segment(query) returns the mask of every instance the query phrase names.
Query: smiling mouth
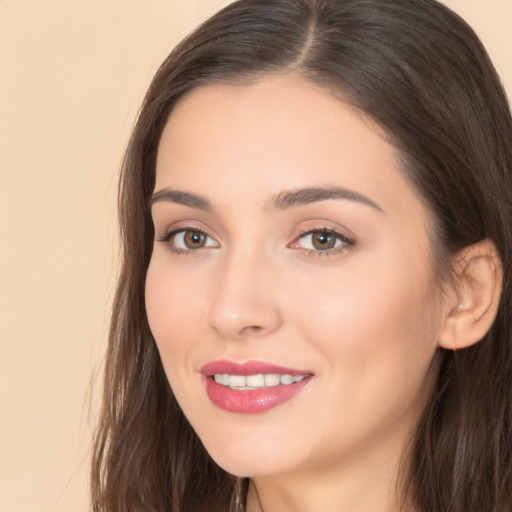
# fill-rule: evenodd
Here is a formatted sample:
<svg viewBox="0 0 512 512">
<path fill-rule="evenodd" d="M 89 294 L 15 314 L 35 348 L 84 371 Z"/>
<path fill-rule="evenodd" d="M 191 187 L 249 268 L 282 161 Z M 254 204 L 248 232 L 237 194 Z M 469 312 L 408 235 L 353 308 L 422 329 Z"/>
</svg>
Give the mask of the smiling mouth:
<svg viewBox="0 0 512 512">
<path fill-rule="evenodd" d="M 263 361 L 251 360 L 240 362 L 229 360 L 217 360 L 205 364 L 200 370 L 208 397 L 214 405 L 228 412 L 250 414 L 262 413 L 274 408 L 294 398 L 312 381 L 314 374 L 308 370 L 288 368 Z"/>
<path fill-rule="evenodd" d="M 216 383 L 234 390 L 254 390 L 279 386 L 288 386 L 300 382 L 308 377 L 309 374 L 296 375 L 271 373 L 267 374 L 241 375 L 223 374 L 217 373 L 212 376 Z"/>
</svg>

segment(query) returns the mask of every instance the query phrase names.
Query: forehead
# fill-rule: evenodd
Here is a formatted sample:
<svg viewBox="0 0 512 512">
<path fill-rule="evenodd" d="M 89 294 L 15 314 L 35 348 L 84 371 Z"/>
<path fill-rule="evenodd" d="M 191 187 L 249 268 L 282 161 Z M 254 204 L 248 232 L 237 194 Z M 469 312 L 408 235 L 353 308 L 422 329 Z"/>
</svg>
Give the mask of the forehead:
<svg viewBox="0 0 512 512">
<path fill-rule="evenodd" d="M 246 134 L 252 135 L 254 142 L 270 143 L 270 137 L 265 140 L 262 132 L 256 132 L 265 125 L 267 134 L 286 134 L 293 126 L 293 132 L 289 136 L 307 138 L 314 143 L 318 136 L 326 142 L 336 137 L 336 144 L 342 144 L 349 134 L 338 131 L 345 128 L 358 129 L 358 137 L 364 132 L 371 132 L 384 142 L 388 139 L 386 133 L 363 112 L 336 96 L 329 89 L 324 88 L 297 75 L 269 76 L 248 84 L 237 85 L 223 84 L 214 84 L 197 87 L 185 95 L 173 108 L 162 137 L 177 136 L 228 134 L 232 127 L 235 133 L 230 133 L 234 142 L 238 141 L 236 135 L 243 129 L 244 141 Z M 387 144 L 385 149 L 394 153 L 394 148 Z M 284 136 L 278 141 L 274 136 L 275 142 L 284 143 Z M 249 134 L 252 126 L 256 129 Z"/>
<path fill-rule="evenodd" d="M 360 111 L 332 95 L 329 91 L 295 76 L 265 78 L 250 85 L 209 85 L 192 90 L 173 110 L 161 138 L 157 162 L 156 190 L 166 187 L 176 187 L 211 197 L 215 200 L 234 200 L 234 194 L 251 198 L 278 193 L 282 189 L 289 189 L 313 186 L 340 186 L 354 190 L 371 198 L 377 203 L 402 208 L 424 211 L 400 169 L 398 150 L 388 141 L 382 129 Z"/>
</svg>

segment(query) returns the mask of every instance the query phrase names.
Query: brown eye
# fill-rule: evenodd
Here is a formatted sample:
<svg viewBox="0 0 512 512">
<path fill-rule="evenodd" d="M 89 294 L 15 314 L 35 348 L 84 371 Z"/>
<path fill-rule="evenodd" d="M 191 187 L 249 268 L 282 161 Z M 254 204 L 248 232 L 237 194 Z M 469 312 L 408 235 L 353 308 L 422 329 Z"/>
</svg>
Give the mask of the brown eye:
<svg viewBox="0 0 512 512">
<path fill-rule="evenodd" d="M 215 241 L 207 235 L 201 231 L 192 229 L 185 229 L 176 232 L 170 237 L 170 241 L 175 249 L 185 251 L 201 249 L 205 247 L 218 247 Z"/>
<path fill-rule="evenodd" d="M 200 248 L 205 246 L 206 240 L 206 235 L 200 232 L 194 231 L 185 231 L 183 241 L 186 247 L 190 249 L 195 249 Z"/>
<path fill-rule="evenodd" d="M 354 241 L 335 231 L 326 229 L 319 229 L 315 230 L 312 230 L 299 237 L 293 246 L 302 248 L 314 253 L 323 253 L 330 254 L 342 249 L 350 247 L 354 245 Z"/>
<path fill-rule="evenodd" d="M 318 231 L 313 233 L 312 232 L 311 242 L 314 249 L 319 250 L 326 250 L 334 248 L 336 246 L 336 242 L 339 242 L 339 239 L 331 233 L 324 231 Z"/>
</svg>

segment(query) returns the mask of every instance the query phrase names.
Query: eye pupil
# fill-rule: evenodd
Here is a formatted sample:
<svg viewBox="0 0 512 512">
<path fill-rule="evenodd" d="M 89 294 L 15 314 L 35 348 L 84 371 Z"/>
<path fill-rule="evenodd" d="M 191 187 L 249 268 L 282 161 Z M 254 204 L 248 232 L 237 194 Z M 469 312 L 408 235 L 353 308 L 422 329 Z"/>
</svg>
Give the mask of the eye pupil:
<svg viewBox="0 0 512 512">
<path fill-rule="evenodd" d="M 196 248 L 200 248 L 204 246 L 206 242 L 206 236 L 202 233 L 195 231 L 186 231 L 184 238 L 184 242 L 187 247 L 192 249 Z"/>
<path fill-rule="evenodd" d="M 336 243 L 336 237 L 329 233 L 324 231 L 314 232 L 312 238 L 313 245 L 315 249 L 322 250 L 326 250 L 334 248 Z"/>
</svg>

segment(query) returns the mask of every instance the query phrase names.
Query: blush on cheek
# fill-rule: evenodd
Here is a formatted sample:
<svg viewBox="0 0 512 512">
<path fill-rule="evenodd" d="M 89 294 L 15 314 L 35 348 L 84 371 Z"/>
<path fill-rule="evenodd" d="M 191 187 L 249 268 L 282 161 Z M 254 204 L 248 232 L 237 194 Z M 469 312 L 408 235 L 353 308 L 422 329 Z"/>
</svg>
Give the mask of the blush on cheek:
<svg viewBox="0 0 512 512">
<path fill-rule="evenodd" d="M 303 330 L 308 332 L 310 339 L 314 339 L 316 344 L 323 346 L 332 354 L 337 353 L 340 360 L 357 367 L 375 358 L 404 357 L 414 357 L 414 353 L 422 350 L 418 345 L 417 350 L 412 350 L 418 341 L 426 337 L 435 340 L 435 326 L 426 321 L 425 304 L 429 304 L 431 300 L 421 286 L 412 286 L 407 271 L 395 272 L 391 268 L 389 274 L 372 276 L 370 272 L 349 278 L 342 283 L 335 283 L 329 292 L 324 288 L 321 295 L 310 294 L 297 304 L 297 317 L 303 325 Z M 429 337 L 428 330 L 433 331 Z M 307 316 L 302 313 L 308 311 Z"/>
<path fill-rule="evenodd" d="M 147 273 L 145 292 L 146 310 L 150 327 L 156 339 L 160 338 L 160 333 L 164 339 L 168 334 L 176 329 L 180 330 L 197 318 L 197 290 L 193 284 L 181 282 L 179 275 L 164 268 L 157 263 L 151 263 Z"/>
</svg>

